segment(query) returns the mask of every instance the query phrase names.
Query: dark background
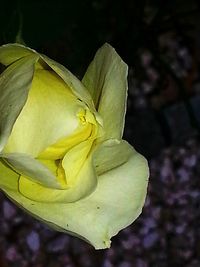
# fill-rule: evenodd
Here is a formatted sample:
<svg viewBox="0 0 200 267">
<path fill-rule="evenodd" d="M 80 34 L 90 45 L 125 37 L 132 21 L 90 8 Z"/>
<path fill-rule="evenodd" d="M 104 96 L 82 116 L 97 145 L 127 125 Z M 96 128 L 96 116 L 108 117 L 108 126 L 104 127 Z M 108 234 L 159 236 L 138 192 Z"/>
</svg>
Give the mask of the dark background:
<svg viewBox="0 0 200 267">
<path fill-rule="evenodd" d="M 15 42 L 17 34 L 29 46 L 45 54 L 63 64 L 80 78 L 83 74 L 98 48 L 106 42 L 111 44 L 129 66 L 129 94 L 124 138 L 134 145 L 138 151 L 148 157 L 151 173 L 147 201 L 143 212 L 139 219 L 131 226 L 121 232 L 118 236 L 113 238 L 112 248 L 104 251 L 96 251 L 82 241 L 50 230 L 17 208 L 1 195 L 0 241 L 1 261 L 0 266 L 41 267 L 77 267 L 81 266 L 88 267 L 179 267 L 200 267 L 200 229 L 199 225 L 200 215 L 200 168 L 198 163 L 200 158 L 199 134 L 200 130 L 200 74 L 199 70 L 200 56 L 200 2 L 196 0 L 139 0 L 116 1 L 108 0 L 97 1 L 93 0 L 49 1 L 40 0 L 30 1 L 20 1 L 0 1 L 0 44 Z"/>
</svg>

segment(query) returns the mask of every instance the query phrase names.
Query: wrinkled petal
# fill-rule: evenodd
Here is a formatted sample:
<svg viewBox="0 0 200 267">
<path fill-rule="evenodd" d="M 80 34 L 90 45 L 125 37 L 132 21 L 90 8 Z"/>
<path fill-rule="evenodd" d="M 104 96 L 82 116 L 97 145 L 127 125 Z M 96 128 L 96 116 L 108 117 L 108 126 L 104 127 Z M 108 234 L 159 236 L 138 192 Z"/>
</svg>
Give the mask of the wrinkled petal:
<svg viewBox="0 0 200 267">
<path fill-rule="evenodd" d="M 97 249 L 106 248 L 110 246 L 110 238 L 114 235 L 116 235 L 118 231 L 132 223 L 138 216 L 141 212 L 146 194 L 148 174 L 148 169 L 146 161 L 143 157 L 134 151 L 133 152 L 132 157 L 129 158 L 128 162 L 110 171 L 105 173 L 99 177 L 98 185 L 96 189 L 92 194 L 85 198 L 73 203 L 64 204 L 48 203 L 40 203 L 29 200 L 16 192 L 15 193 L 9 190 L 5 190 L 7 194 L 22 206 L 34 215 L 50 225 L 58 230 L 69 232 L 82 238 L 88 241 Z"/>
<path fill-rule="evenodd" d="M 28 56 L 18 60 L 7 68 L 0 76 L 0 152 L 6 143 L 11 132 L 14 124 L 24 105 L 27 99 L 33 76 L 34 70 L 34 65 L 38 58 L 38 57 L 34 55 L 32 56 Z"/>
<path fill-rule="evenodd" d="M 76 130 L 80 123 L 79 119 L 77 115 L 80 110 L 83 109 L 82 104 L 71 92 L 63 81 L 52 70 L 52 72 L 44 70 L 36 70 L 34 76 L 30 92 L 29 93 L 28 99 L 22 111 L 16 121 L 11 134 L 9 138 L 8 143 L 4 149 L 5 153 L 24 153 L 36 157 L 49 146 L 55 143 L 60 139 L 71 135 Z"/>
<path fill-rule="evenodd" d="M 122 60 L 113 48 L 109 45 L 105 44 L 98 50 L 93 60 L 89 66 L 84 76 L 82 81 L 85 86 L 91 94 L 97 110 L 103 119 L 103 125 L 105 132 L 103 139 L 107 139 L 114 138 L 118 139 L 122 137 L 124 126 L 124 120 L 126 108 L 127 88 L 127 79 L 128 67 Z"/>
</svg>

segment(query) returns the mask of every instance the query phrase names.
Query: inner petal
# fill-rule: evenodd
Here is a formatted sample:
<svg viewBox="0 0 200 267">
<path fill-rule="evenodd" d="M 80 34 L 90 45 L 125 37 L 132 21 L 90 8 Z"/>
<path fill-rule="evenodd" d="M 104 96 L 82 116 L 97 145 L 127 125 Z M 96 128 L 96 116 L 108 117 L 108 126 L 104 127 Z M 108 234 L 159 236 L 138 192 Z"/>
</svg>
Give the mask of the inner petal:
<svg viewBox="0 0 200 267">
<path fill-rule="evenodd" d="M 68 151 L 75 146 L 83 142 L 88 139 L 92 139 L 94 140 L 97 136 L 98 130 L 99 128 L 95 118 L 93 114 L 85 107 L 85 108 L 80 109 L 78 113 L 77 112 L 77 117 L 79 121 L 79 125 L 72 135 L 59 139 L 56 143 L 53 144 L 48 147 L 38 155 L 39 160 L 40 159 L 48 159 L 55 160 L 63 158 Z"/>
<path fill-rule="evenodd" d="M 35 72 L 32 84 L 27 101 L 15 123 L 7 144 L 5 147 L 4 152 L 8 153 L 12 153 L 14 152 L 30 154 L 31 156 L 36 157 L 49 146 L 55 143 L 60 139 L 71 135 L 76 130 L 80 123 L 77 114 L 83 104 L 73 95 L 71 91 L 61 78 L 60 78 L 52 71 L 41 69 L 37 69 Z"/>
</svg>

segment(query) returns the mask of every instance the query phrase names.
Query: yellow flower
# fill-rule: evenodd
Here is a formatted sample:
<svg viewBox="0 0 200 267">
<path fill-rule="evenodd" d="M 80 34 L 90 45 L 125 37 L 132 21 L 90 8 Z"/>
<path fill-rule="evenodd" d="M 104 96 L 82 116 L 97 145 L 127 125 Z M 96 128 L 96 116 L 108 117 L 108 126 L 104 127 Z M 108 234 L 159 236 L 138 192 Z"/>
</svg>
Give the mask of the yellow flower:
<svg viewBox="0 0 200 267">
<path fill-rule="evenodd" d="M 70 233 L 86 240 L 97 249 L 110 247 L 110 238 L 123 228 L 130 224 L 139 216 L 145 200 L 148 176 L 148 168 L 146 160 L 129 145 L 126 141 L 122 140 L 127 92 L 127 66 L 110 45 L 106 44 L 98 50 L 81 81 L 61 65 L 29 48 L 16 44 L 9 44 L 0 47 L 0 62 L 5 68 L 0 77 L 0 188 L 15 202 L 34 216 L 58 230 Z"/>
</svg>

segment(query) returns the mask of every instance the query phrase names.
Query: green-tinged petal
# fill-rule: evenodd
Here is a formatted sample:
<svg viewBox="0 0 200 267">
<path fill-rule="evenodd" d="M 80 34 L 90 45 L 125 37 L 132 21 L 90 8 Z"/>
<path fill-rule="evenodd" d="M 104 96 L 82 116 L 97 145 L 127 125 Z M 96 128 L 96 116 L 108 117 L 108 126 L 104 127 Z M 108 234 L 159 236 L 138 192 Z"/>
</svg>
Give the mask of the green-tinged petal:
<svg viewBox="0 0 200 267">
<path fill-rule="evenodd" d="M 38 58 L 38 56 L 32 55 L 23 58 L 15 62 L 6 69 L 0 76 L 0 151 L 2 150 L 7 141 L 12 129 L 15 122 L 22 109 L 25 104 L 31 84 L 33 76 L 34 70 L 34 65 Z"/>
<path fill-rule="evenodd" d="M 8 166 L 1 158 L 0 160 L 0 188 L 3 189 L 7 189 L 16 191 L 18 190 L 18 186 L 19 174 L 14 171 L 10 168 Z"/>
<path fill-rule="evenodd" d="M 2 153 L 1 158 L 5 159 L 8 164 L 17 172 L 22 175 L 27 176 L 33 181 L 37 183 L 39 183 L 45 186 L 55 188 L 60 188 L 60 186 L 56 178 L 47 167 L 41 163 L 37 160 L 28 155 L 20 153 L 11 153 L 9 154 L 3 154 Z"/>
<path fill-rule="evenodd" d="M 94 165 L 96 169 L 97 174 L 100 175 L 127 162 L 132 155 L 133 153 L 133 149 L 126 141 L 122 140 L 121 141 L 114 139 L 110 139 L 98 145 L 93 157 L 94 163 Z"/>
<path fill-rule="evenodd" d="M 73 203 L 64 204 L 48 203 L 41 203 L 32 201 L 24 197 L 18 193 L 15 193 L 9 190 L 5 190 L 8 195 L 16 201 L 24 208 L 43 221 L 51 225 L 55 225 L 55 228 L 75 234 L 91 243 L 96 249 L 106 248 L 110 246 L 110 238 L 119 231 L 133 222 L 141 212 L 146 194 L 148 174 L 148 169 L 146 161 L 143 157 L 134 151 L 133 152 L 132 157 L 129 158 L 128 162 L 110 171 L 105 173 L 99 177 L 98 185 L 95 191 L 87 197 Z"/>
<path fill-rule="evenodd" d="M 126 64 L 122 60 L 113 48 L 110 45 L 106 44 L 98 50 L 93 60 L 89 66 L 84 76 L 82 81 L 85 86 L 91 94 L 97 110 L 103 119 L 103 123 L 105 131 L 104 140 L 107 139 L 114 138 L 118 139 L 122 137 L 123 130 L 124 126 L 124 119 L 126 107 L 127 89 L 127 73 L 128 69 Z"/>
<path fill-rule="evenodd" d="M 95 112 L 92 99 L 89 93 L 81 82 L 81 81 L 76 78 L 73 74 L 62 65 L 47 57 L 48 56 L 40 55 L 41 57 L 48 66 L 58 74 L 77 97 L 85 103 L 86 103 L 91 110 L 91 111 Z"/>
<path fill-rule="evenodd" d="M 20 115 L 16 121 L 4 151 L 7 153 L 22 153 L 29 154 L 36 157 L 49 146 L 55 143 L 60 139 L 72 135 L 80 124 L 80 121 L 77 114 L 83 109 L 83 103 L 76 98 L 71 92 L 71 91 L 59 76 L 58 76 L 52 71 L 38 69 L 35 72 L 31 88 L 28 97 L 28 99 Z"/>
<path fill-rule="evenodd" d="M 31 55 L 32 55 L 37 52 L 29 48 L 19 44 L 7 44 L 0 47 L 0 63 L 6 66 L 9 65 L 14 62 L 21 58 Z"/>
<path fill-rule="evenodd" d="M 32 201 L 37 201 L 39 209 L 40 209 L 41 202 L 47 202 L 52 204 L 46 207 L 52 208 L 53 203 L 61 203 L 57 207 L 60 213 L 61 217 L 63 216 L 62 203 L 65 203 L 77 201 L 82 198 L 87 196 L 89 194 L 95 189 L 97 181 L 96 174 L 95 170 L 93 166 L 91 157 L 89 157 L 84 163 L 80 171 L 77 175 L 76 179 L 77 183 L 73 185 L 66 188 L 60 189 L 52 189 L 44 187 L 38 184 L 31 181 L 25 177 L 21 176 L 19 182 L 19 189 L 20 193 L 29 199 L 34 200 Z"/>
<path fill-rule="evenodd" d="M 34 54 L 38 56 L 40 55 L 41 59 L 53 70 L 65 81 L 67 85 L 78 98 L 85 102 L 88 106 L 94 110 L 92 99 L 86 88 L 83 85 L 73 74 L 62 65 L 58 63 L 44 55 L 41 55 L 34 50 L 19 44 L 7 44 L 0 47 L 0 63 L 7 66 L 19 59 Z"/>
</svg>

